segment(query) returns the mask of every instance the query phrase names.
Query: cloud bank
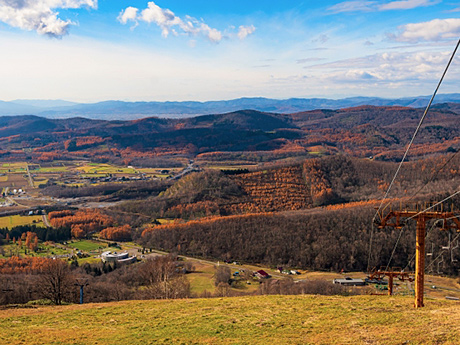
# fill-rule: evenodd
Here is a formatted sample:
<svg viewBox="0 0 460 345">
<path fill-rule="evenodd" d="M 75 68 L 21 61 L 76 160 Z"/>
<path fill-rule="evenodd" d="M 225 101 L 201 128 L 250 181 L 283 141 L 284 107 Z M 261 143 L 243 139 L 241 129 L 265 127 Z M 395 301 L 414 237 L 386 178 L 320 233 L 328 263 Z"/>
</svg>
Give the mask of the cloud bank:
<svg viewBox="0 0 460 345">
<path fill-rule="evenodd" d="M 119 23 L 126 24 L 132 21 L 136 27 L 139 22 L 152 23 L 161 28 L 163 37 L 168 37 L 171 33 L 176 36 L 181 33 L 191 36 L 196 36 L 201 35 L 205 37 L 210 41 L 214 43 L 218 43 L 224 38 L 224 34 L 220 31 L 214 28 L 211 28 L 209 25 L 202 21 L 187 15 L 183 18 L 177 16 L 170 10 L 159 7 L 155 2 L 151 1 L 146 9 L 140 10 L 134 7 L 127 7 L 126 9 L 122 10 L 118 17 Z M 237 35 L 238 38 L 242 40 L 256 31 L 255 28 L 252 24 L 251 26 L 240 26 Z"/>
<path fill-rule="evenodd" d="M 439 41 L 447 39 L 456 38 L 460 36 L 460 18 L 451 18 L 449 19 L 437 19 L 426 22 L 407 24 L 399 27 L 399 33 L 395 34 L 388 34 L 389 38 L 396 41 L 414 43 L 425 41 L 425 42 L 434 41 Z"/>
<path fill-rule="evenodd" d="M 60 9 L 77 9 L 82 7 L 97 8 L 97 0 L 0 0 L 0 21 L 4 22 L 10 26 L 30 31 L 35 31 L 39 34 L 55 37 L 61 37 L 67 34 L 70 26 L 74 24 L 72 21 L 59 18 L 59 13 L 55 10 Z"/>
</svg>

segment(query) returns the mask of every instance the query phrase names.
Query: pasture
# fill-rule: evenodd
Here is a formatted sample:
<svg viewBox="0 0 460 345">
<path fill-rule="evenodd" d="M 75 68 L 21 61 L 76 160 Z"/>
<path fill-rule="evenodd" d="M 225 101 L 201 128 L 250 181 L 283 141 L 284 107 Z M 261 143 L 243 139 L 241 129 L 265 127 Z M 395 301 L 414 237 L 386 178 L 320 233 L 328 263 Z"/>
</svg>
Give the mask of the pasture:
<svg viewBox="0 0 460 345">
<path fill-rule="evenodd" d="M 74 248 L 84 252 L 96 251 L 97 250 L 107 248 L 107 244 L 103 242 L 88 240 L 81 240 L 77 242 L 72 242 L 67 244 L 68 247 Z"/>
<path fill-rule="evenodd" d="M 16 215 L 12 215 L 14 216 L 10 216 L 0 217 L 0 228 L 8 228 L 10 229 L 16 226 L 29 225 L 35 225 L 38 227 L 45 227 L 44 223 L 43 222 L 42 216 L 38 215 L 26 216 Z"/>
<path fill-rule="evenodd" d="M 20 344 L 221 344 L 414 344 L 457 344 L 460 337 L 460 304 L 454 301 L 430 300 L 425 308 L 417 309 L 412 308 L 412 297 L 360 296 L 347 297 L 302 295 L 296 296 L 280 296 L 276 295 L 202 299 L 132 301 L 53 307 L 46 306 L 35 308 L 0 310 L 0 322 L 3 326 L 0 335 L 0 343 L 13 345 Z"/>
</svg>

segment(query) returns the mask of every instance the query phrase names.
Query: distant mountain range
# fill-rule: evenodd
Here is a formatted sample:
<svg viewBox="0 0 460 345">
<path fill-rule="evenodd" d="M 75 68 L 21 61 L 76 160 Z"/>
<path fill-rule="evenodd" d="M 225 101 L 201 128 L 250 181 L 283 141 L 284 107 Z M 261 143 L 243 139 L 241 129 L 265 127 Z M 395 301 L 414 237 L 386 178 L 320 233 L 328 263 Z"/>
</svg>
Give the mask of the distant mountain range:
<svg viewBox="0 0 460 345">
<path fill-rule="evenodd" d="M 323 98 L 294 98 L 282 100 L 263 98 L 242 98 L 224 101 L 196 102 L 192 101 L 176 102 L 137 102 L 107 101 L 95 103 L 77 103 L 60 100 L 18 100 L 6 102 L 0 100 L 0 115 L 37 115 L 48 118 L 60 118 L 83 117 L 92 119 L 113 120 L 131 120 L 154 116 L 164 118 L 178 118 L 191 117 L 200 115 L 219 114 L 247 109 L 265 112 L 280 113 L 292 113 L 320 109 L 339 109 L 364 105 L 379 106 L 403 106 L 417 108 L 425 107 L 431 96 L 419 96 L 406 98 L 388 99 L 373 97 L 354 97 L 335 100 Z M 438 95 L 433 103 L 460 103 L 460 93 Z"/>
</svg>

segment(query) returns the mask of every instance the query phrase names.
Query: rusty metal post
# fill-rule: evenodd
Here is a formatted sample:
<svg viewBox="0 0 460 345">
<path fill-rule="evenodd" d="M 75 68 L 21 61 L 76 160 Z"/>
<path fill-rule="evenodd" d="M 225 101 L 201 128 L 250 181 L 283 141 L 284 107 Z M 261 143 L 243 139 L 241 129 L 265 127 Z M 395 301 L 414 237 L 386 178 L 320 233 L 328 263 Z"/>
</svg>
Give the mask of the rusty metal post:
<svg viewBox="0 0 460 345">
<path fill-rule="evenodd" d="M 424 282 L 425 260 L 425 219 L 424 215 L 420 215 L 417 217 L 416 240 L 416 261 L 415 284 L 415 308 L 419 308 L 424 306 L 423 302 L 424 292 Z"/>
</svg>

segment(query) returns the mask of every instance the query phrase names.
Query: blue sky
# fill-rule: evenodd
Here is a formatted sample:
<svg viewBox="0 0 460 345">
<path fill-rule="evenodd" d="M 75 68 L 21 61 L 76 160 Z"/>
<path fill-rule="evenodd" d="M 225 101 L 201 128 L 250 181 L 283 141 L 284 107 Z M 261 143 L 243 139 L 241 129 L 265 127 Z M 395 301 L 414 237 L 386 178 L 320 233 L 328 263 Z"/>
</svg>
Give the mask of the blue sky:
<svg viewBox="0 0 460 345">
<path fill-rule="evenodd" d="M 284 1 L 254 0 L 248 1 L 160 0 L 154 1 L 122 0 L 0 0 L 0 99 L 63 99 L 82 102 L 94 102 L 113 99 L 136 101 L 216 100 L 243 97 L 268 97 L 272 98 L 309 97 L 340 98 L 354 96 L 377 96 L 390 98 L 431 94 L 460 35 L 460 2 L 433 0 L 374 1 L 370 0 L 342 1 Z M 440 93 L 458 92 L 460 57 L 456 57 Z"/>
</svg>

